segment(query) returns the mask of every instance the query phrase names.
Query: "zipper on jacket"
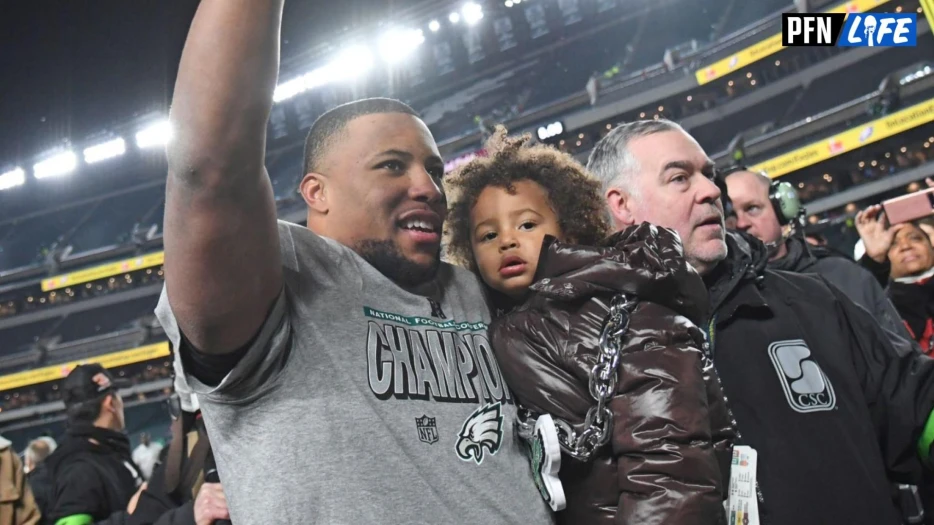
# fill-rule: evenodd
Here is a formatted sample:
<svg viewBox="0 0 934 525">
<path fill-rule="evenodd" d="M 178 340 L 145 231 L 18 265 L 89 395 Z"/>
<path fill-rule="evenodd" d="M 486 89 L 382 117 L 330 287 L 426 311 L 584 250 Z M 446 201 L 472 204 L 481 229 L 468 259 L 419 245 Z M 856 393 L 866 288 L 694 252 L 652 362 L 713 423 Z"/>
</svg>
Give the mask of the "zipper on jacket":
<svg viewBox="0 0 934 525">
<path fill-rule="evenodd" d="M 705 350 L 709 358 L 713 361 L 715 342 L 716 324 L 717 316 L 715 312 L 708 322 L 706 336 L 707 341 L 705 346 Z M 721 382 L 721 389 L 724 393 L 724 399 L 728 414 L 733 424 L 736 435 L 736 442 L 733 444 L 741 444 L 743 440 L 738 424 L 735 419 L 729 406 L 729 402 Z M 755 483 L 756 496 L 760 507 L 760 521 L 765 523 L 763 511 L 765 501 L 758 478 Z M 714 370 L 716 374 L 716 367 L 714 364 Z"/>
</svg>

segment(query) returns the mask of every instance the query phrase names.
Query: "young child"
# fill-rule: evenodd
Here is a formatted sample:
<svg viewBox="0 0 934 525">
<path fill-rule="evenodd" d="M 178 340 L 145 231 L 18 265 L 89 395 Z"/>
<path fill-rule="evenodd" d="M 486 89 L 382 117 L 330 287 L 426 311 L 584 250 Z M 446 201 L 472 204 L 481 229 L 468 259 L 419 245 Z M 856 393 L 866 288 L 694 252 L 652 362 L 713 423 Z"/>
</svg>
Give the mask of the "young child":
<svg viewBox="0 0 934 525">
<path fill-rule="evenodd" d="M 462 166 L 446 183 L 451 200 L 447 226 L 448 256 L 477 272 L 489 289 L 497 314 L 491 329 L 492 343 L 504 377 L 527 419 L 518 431 L 528 441 L 537 485 L 561 523 L 672 524 L 723 524 L 723 508 L 734 430 L 718 381 L 703 351 L 704 335 L 695 325 L 705 320 L 708 300 L 702 279 L 684 260 L 680 241 L 673 231 L 644 224 L 604 238 L 609 229 L 599 186 L 572 157 L 545 145 L 530 145 L 528 137 L 510 138 L 501 126 L 486 146 L 487 155 Z"/>
</svg>

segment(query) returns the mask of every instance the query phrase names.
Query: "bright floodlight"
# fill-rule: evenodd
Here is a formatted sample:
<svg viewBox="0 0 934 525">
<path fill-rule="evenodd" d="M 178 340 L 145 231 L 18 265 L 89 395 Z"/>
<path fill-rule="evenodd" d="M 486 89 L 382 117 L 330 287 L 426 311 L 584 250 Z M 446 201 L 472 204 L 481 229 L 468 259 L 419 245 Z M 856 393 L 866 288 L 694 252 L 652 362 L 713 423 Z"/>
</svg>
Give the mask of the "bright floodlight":
<svg viewBox="0 0 934 525">
<path fill-rule="evenodd" d="M 137 146 L 142 149 L 163 146 L 167 144 L 172 137 L 172 129 L 169 120 L 164 120 L 147 127 L 137 133 L 136 138 Z"/>
<path fill-rule="evenodd" d="M 483 17 L 482 7 L 476 3 L 468 2 L 462 9 L 463 18 L 468 25 L 473 25 L 480 21 Z"/>
<path fill-rule="evenodd" d="M 332 83 L 352 80 L 367 73 L 372 67 L 374 59 L 369 49 L 363 46 L 354 46 L 344 50 L 331 62 L 308 73 L 278 85 L 274 91 L 273 100 L 277 103 L 291 98 L 306 91 Z"/>
<path fill-rule="evenodd" d="M 0 191 L 5 190 L 25 184 L 25 172 L 21 167 L 17 167 L 0 175 Z"/>
<path fill-rule="evenodd" d="M 456 12 L 451 12 L 448 18 L 449 20 L 452 24 L 457 24 L 460 20 L 460 16 L 461 15 Z"/>
<path fill-rule="evenodd" d="M 441 26 L 440 27 L 440 23 L 436 20 L 434 20 L 430 21 L 428 28 L 429 27 L 430 31 L 435 32 L 439 31 Z"/>
<path fill-rule="evenodd" d="M 413 51 L 425 41 L 424 33 L 420 30 L 405 30 L 393 29 L 388 32 L 380 39 L 379 46 L 379 50 L 382 57 L 385 61 L 391 64 L 400 62 L 412 54 Z"/>
<path fill-rule="evenodd" d="M 373 66 L 374 59 L 372 54 L 368 48 L 363 46 L 353 46 L 342 51 L 333 62 L 326 66 L 326 72 L 331 82 L 343 82 L 353 80 L 362 76 L 368 72 Z"/>
<path fill-rule="evenodd" d="M 77 157 L 73 151 L 68 151 L 60 153 L 38 163 L 33 166 L 33 174 L 36 179 L 41 179 L 60 176 L 70 173 L 77 167 Z"/>
<path fill-rule="evenodd" d="M 512 0 L 505 0 L 505 7 L 510 8 L 514 5 Z"/>
<path fill-rule="evenodd" d="M 306 90 L 304 76 L 295 78 L 278 85 L 274 91 L 273 100 L 277 103 L 291 98 Z"/>
<path fill-rule="evenodd" d="M 123 138 L 117 138 L 112 140 L 84 149 L 83 154 L 85 162 L 91 164 L 122 155 L 126 152 L 126 145 Z"/>
</svg>

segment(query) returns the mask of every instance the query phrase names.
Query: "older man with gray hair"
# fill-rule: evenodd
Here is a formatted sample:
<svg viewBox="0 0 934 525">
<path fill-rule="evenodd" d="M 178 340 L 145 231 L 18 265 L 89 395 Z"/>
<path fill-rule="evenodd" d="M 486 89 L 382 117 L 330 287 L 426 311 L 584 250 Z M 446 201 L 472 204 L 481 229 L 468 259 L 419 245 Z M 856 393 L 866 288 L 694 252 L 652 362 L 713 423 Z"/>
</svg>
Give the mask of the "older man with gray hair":
<svg viewBox="0 0 934 525">
<path fill-rule="evenodd" d="M 743 501 L 730 499 L 732 509 L 750 515 L 750 523 L 767 522 L 773 525 L 821 525 L 834 522 L 855 525 L 899 524 L 901 520 L 890 493 L 889 478 L 905 483 L 918 482 L 929 460 L 934 430 L 934 362 L 918 354 L 899 355 L 874 319 L 821 277 L 768 270 L 768 251 L 759 240 L 741 233 L 725 232 L 720 186 L 716 183 L 714 164 L 697 142 L 676 123 L 662 119 L 622 124 L 600 141 L 592 153 L 587 167 L 602 181 L 609 214 L 618 228 L 647 221 L 679 232 L 687 260 L 703 275 L 710 294 L 711 313 L 707 327 L 709 347 L 740 432 L 741 453 L 748 459 L 742 473 L 755 481 L 755 498 Z"/>
</svg>

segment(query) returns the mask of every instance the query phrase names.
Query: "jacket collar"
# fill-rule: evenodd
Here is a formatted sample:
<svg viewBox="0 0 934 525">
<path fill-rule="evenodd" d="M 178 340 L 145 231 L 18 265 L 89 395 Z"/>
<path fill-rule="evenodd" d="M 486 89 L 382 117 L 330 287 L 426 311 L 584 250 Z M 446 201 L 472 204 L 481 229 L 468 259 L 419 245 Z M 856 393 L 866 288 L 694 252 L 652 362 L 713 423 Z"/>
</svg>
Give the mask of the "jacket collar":
<svg viewBox="0 0 934 525">
<path fill-rule="evenodd" d="M 641 224 L 613 234 L 599 247 L 583 246 L 564 243 L 550 236 L 545 237 L 531 291 L 539 297 L 557 301 L 572 301 L 597 295 L 609 295 L 622 293 L 669 307 L 688 317 L 697 323 L 706 318 L 708 301 L 703 281 L 692 267 L 685 262 L 681 242 L 672 231 L 647 224 Z"/>
<path fill-rule="evenodd" d="M 812 251 L 805 240 L 796 235 L 793 235 L 785 241 L 787 252 L 785 256 L 770 262 L 768 266 L 774 269 L 802 273 L 816 264 L 818 259 Z"/>
<path fill-rule="evenodd" d="M 711 308 L 719 324 L 727 322 L 740 310 L 749 309 L 770 309 L 762 292 L 768 259 L 768 249 L 757 239 L 742 232 L 728 232 L 726 238 L 728 253 L 726 258 L 705 279 L 710 294 Z"/>
</svg>

